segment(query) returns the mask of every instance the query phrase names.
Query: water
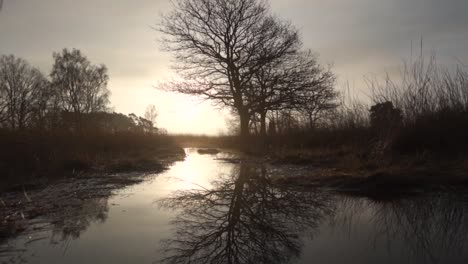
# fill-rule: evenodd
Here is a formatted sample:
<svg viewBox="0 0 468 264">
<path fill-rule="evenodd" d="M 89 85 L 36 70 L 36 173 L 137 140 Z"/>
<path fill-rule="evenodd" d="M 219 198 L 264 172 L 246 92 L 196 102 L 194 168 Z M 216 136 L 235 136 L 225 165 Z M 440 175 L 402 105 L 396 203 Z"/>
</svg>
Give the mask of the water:
<svg viewBox="0 0 468 264">
<path fill-rule="evenodd" d="M 169 170 L 142 183 L 117 191 L 112 197 L 91 200 L 83 207 L 78 215 L 64 222 L 54 223 L 44 231 L 25 235 L 8 242 L 18 251 L 12 256 L 0 257 L 0 263 L 207 263 L 445 263 L 468 263 L 467 237 L 468 231 L 468 195 L 449 193 L 439 193 L 411 199 L 388 202 L 382 202 L 340 196 L 321 190 L 302 191 L 275 187 L 272 183 L 272 169 L 258 164 L 235 164 L 216 159 L 225 154 L 213 155 L 200 155 L 193 149 L 187 149 L 187 159 L 173 165 Z"/>
</svg>

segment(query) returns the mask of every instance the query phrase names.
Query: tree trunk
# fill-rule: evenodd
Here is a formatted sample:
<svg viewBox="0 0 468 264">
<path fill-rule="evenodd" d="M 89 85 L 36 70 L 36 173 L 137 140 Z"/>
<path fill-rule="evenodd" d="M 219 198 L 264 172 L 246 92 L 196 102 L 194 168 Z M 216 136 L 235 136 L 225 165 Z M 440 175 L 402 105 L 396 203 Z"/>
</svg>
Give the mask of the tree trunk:
<svg viewBox="0 0 468 264">
<path fill-rule="evenodd" d="M 270 136 L 274 136 L 276 133 L 276 127 L 275 120 L 274 118 L 270 120 L 269 124 L 268 133 Z"/>
<path fill-rule="evenodd" d="M 245 109 L 239 109 L 238 112 L 239 112 L 240 122 L 241 138 L 244 139 L 248 138 L 250 133 L 249 132 L 249 122 L 250 117 L 248 111 Z"/>
<path fill-rule="evenodd" d="M 309 129 L 312 130 L 313 130 L 315 124 L 313 123 L 315 123 L 313 118 L 311 113 L 310 115 L 309 113 L 308 117 L 309 121 Z"/>
<path fill-rule="evenodd" d="M 266 111 L 264 111 L 260 113 L 260 121 L 261 123 L 260 134 L 262 138 L 265 138 L 267 133 L 266 132 Z"/>
</svg>

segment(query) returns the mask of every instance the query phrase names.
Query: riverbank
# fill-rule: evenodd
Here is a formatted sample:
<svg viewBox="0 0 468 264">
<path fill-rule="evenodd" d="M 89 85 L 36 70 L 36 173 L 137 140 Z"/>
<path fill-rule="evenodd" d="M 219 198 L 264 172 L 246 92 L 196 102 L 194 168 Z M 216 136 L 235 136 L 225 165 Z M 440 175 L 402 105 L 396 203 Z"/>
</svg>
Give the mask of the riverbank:
<svg viewBox="0 0 468 264">
<path fill-rule="evenodd" d="M 80 221 L 67 221 L 74 217 L 79 219 L 89 202 L 98 199 L 106 199 L 111 196 L 114 191 L 127 186 L 140 183 L 145 180 L 147 176 L 157 174 L 167 169 L 169 165 L 176 161 L 181 160 L 186 156 L 182 148 L 169 148 L 161 149 L 152 156 L 143 159 L 129 158 L 125 160 L 119 160 L 109 161 L 109 166 L 100 168 L 94 171 L 76 173 L 59 178 L 49 178 L 35 179 L 11 186 L 0 193 L 0 245 L 10 238 L 23 233 L 31 232 L 49 225 L 66 225 L 67 230 L 72 233 L 82 227 Z M 3 250 L 9 250 L 0 248 L 0 256 Z"/>
<path fill-rule="evenodd" d="M 468 157 L 462 156 L 455 156 L 451 157 L 430 155 L 380 156 L 379 158 L 374 158 L 356 155 L 350 152 L 291 150 L 290 151 L 276 152 L 261 155 L 261 158 L 276 166 L 285 167 L 293 171 L 296 167 L 297 172 L 289 174 L 285 172 L 283 177 L 276 180 L 278 184 L 302 188 L 324 188 L 351 195 L 371 198 L 377 200 L 398 199 L 402 197 L 435 191 L 452 190 L 468 190 Z"/>
</svg>

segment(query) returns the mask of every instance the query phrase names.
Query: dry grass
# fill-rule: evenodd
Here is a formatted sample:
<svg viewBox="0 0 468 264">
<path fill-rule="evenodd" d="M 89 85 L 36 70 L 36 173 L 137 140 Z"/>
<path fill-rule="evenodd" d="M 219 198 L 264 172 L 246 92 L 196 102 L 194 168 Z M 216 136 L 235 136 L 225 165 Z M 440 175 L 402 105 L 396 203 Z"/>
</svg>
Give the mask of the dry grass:
<svg viewBox="0 0 468 264">
<path fill-rule="evenodd" d="M 87 172 L 113 172 L 151 170 L 156 170 L 162 166 L 159 157 L 181 152 L 182 151 L 169 136 L 132 132 L 126 133 L 122 132 L 114 133 L 103 132 L 85 133 L 75 133 L 59 130 L 45 132 L 35 131 L 14 132 L 5 130 L 0 130 L 0 169 L 2 182 L 21 183 L 32 179 L 62 177 Z"/>
</svg>

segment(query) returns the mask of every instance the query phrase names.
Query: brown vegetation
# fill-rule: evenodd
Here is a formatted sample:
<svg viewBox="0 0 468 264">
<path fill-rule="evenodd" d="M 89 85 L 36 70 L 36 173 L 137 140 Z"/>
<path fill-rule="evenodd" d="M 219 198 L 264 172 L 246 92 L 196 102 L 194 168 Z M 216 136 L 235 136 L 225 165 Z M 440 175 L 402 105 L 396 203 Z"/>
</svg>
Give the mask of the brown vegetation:
<svg viewBox="0 0 468 264">
<path fill-rule="evenodd" d="M 113 133 L 105 132 L 91 132 L 78 134 L 63 130 L 47 131 L 49 132 L 31 131 L 16 132 L 6 131 L 0 131 L 0 145 L 2 150 L 0 154 L 0 171 L 2 171 L 1 182 L 21 183 L 28 180 L 69 176 L 87 172 L 96 172 L 109 173 L 129 171 L 160 171 L 162 166 L 159 160 L 165 155 L 180 154 L 181 150 L 175 145 L 171 139 L 164 135 L 148 134 L 130 131 L 126 132 L 121 131 Z M 2 188 L 6 186 L 2 184 Z"/>
</svg>

